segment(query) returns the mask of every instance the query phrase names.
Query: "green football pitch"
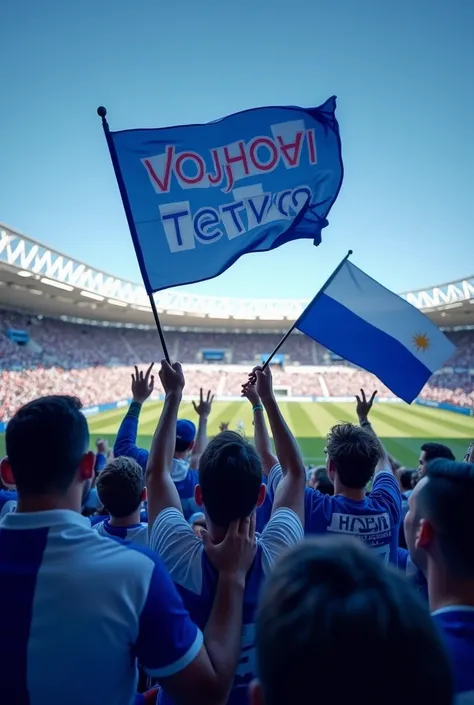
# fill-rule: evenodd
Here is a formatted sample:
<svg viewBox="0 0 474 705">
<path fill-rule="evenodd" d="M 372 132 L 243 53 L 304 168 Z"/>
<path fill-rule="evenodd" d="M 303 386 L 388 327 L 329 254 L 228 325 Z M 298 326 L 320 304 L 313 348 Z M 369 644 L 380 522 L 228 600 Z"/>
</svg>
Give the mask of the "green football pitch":
<svg viewBox="0 0 474 705">
<path fill-rule="evenodd" d="M 380 403 L 375 405 L 371 413 L 371 419 L 376 431 L 390 453 L 406 466 L 414 468 L 417 464 L 420 446 L 425 442 L 432 440 L 444 443 L 451 447 L 457 459 L 462 459 L 469 441 L 474 438 L 474 418 L 436 409 L 413 405 Z M 326 403 L 322 402 L 304 403 L 281 401 L 281 409 L 292 431 L 298 440 L 306 462 L 315 464 L 323 462 L 326 435 L 331 426 L 342 421 L 356 422 L 355 405 L 350 403 Z M 249 402 L 229 401 L 215 402 L 209 421 L 209 436 L 217 434 L 220 422 L 229 422 L 229 428 L 237 430 L 240 424 L 247 438 L 253 437 L 252 410 Z M 88 417 L 92 444 L 98 437 L 107 438 L 112 446 L 119 425 L 126 409 L 119 409 Z M 143 407 L 140 418 L 138 444 L 142 447 L 149 448 L 161 408 L 161 402 L 148 402 Z M 197 421 L 191 402 L 183 402 L 179 416 Z M 4 451 L 4 439 L 0 436 L 0 451 Z"/>
</svg>

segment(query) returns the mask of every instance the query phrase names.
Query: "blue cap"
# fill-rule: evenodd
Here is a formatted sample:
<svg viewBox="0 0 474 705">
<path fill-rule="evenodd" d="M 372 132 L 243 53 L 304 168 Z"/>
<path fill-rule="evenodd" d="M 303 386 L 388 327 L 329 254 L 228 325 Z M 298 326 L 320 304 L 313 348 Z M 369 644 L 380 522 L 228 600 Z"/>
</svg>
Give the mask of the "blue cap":
<svg viewBox="0 0 474 705">
<path fill-rule="evenodd" d="M 194 441 L 196 436 L 196 426 L 192 421 L 183 419 L 177 421 L 176 432 L 176 438 L 186 443 L 190 443 Z"/>
</svg>

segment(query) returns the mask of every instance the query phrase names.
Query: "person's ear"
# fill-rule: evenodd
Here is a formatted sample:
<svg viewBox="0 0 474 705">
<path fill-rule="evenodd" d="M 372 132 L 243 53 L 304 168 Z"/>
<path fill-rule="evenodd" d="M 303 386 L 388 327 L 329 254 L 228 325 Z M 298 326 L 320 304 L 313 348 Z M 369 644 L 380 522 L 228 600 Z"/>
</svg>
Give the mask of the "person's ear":
<svg viewBox="0 0 474 705">
<path fill-rule="evenodd" d="M 81 481 L 85 481 L 90 480 L 94 477 L 95 455 L 92 451 L 89 451 L 83 455 L 80 465 L 79 472 Z"/>
<path fill-rule="evenodd" d="M 421 519 L 416 533 L 415 546 L 416 549 L 422 549 L 428 551 L 433 544 L 434 540 L 434 533 L 433 528 L 429 522 L 425 519 Z"/>
<path fill-rule="evenodd" d="M 141 501 L 146 501 L 147 499 L 147 488 L 145 487 L 143 487 L 141 495 Z"/>
<path fill-rule="evenodd" d="M 202 507 L 203 505 L 202 492 L 199 484 L 198 483 L 195 487 L 194 492 L 194 499 L 197 506 Z"/>
<path fill-rule="evenodd" d="M 9 460 L 6 455 L 0 462 L 0 477 L 3 485 L 9 489 L 15 489 L 15 482 Z"/>
<path fill-rule="evenodd" d="M 265 500 L 267 489 L 266 485 L 262 483 L 260 487 L 256 507 L 257 505 L 257 508 L 262 506 Z"/>
<path fill-rule="evenodd" d="M 263 695 L 261 685 L 258 679 L 254 679 L 249 686 L 249 705 L 264 705 Z"/>
</svg>

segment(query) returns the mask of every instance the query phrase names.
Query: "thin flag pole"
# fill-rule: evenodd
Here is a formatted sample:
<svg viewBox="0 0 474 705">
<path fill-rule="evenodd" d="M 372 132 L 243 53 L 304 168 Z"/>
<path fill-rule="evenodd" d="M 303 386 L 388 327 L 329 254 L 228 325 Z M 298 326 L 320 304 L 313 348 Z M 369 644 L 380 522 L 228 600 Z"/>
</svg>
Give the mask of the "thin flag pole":
<svg viewBox="0 0 474 705">
<path fill-rule="evenodd" d="M 170 364 L 171 362 L 158 313 L 144 262 L 143 254 L 140 245 L 126 189 L 114 144 L 106 117 L 107 111 L 105 107 L 101 106 L 97 109 L 97 113 L 101 118 L 103 128 L 121 197 L 128 224 L 146 291 L 149 298 L 154 319 L 166 361 Z"/>
<path fill-rule="evenodd" d="M 338 273 L 353 252 L 351 249 L 348 252 L 315 296 L 305 309 L 305 310 L 314 303 L 329 285 Z M 268 366 L 275 355 L 280 349 L 289 337 L 296 327 L 305 311 L 303 312 L 294 323 L 280 341 L 263 365 L 263 370 Z"/>
</svg>

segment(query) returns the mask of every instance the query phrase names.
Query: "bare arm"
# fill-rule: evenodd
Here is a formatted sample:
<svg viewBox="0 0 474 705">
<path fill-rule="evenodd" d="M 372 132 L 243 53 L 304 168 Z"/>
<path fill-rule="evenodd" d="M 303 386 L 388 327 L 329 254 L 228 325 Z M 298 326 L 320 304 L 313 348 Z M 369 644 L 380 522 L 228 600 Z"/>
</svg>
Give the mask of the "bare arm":
<svg viewBox="0 0 474 705">
<path fill-rule="evenodd" d="M 251 404 L 253 409 L 254 439 L 255 446 L 262 463 L 262 468 L 265 475 L 268 476 L 272 468 L 277 464 L 278 460 L 273 451 L 272 445 L 265 421 L 264 409 L 259 396 L 254 385 L 248 383 L 242 386 L 242 396 L 246 397 Z"/>
<path fill-rule="evenodd" d="M 356 410 L 360 426 L 364 428 L 369 433 L 378 440 L 382 453 L 379 461 L 375 469 L 374 476 L 381 471 L 391 471 L 395 473 L 388 454 L 385 448 L 376 433 L 368 418 L 371 409 L 377 392 L 374 392 L 368 401 L 365 392 L 362 388 L 361 390 L 361 397 L 356 396 L 357 404 Z"/>
<path fill-rule="evenodd" d="M 184 386 L 184 378 L 180 363 L 170 366 L 167 362 L 163 362 L 160 372 L 160 377 L 166 392 L 165 401 L 158 425 L 153 438 L 146 470 L 146 476 L 148 511 L 148 520 L 150 531 L 156 518 L 164 508 L 173 507 L 182 512 L 182 507 L 178 492 L 169 472 L 175 451 L 177 417 Z"/>
<path fill-rule="evenodd" d="M 206 447 L 208 442 L 207 435 L 207 426 L 208 418 L 210 414 L 214 397 L 211 393 L 211 391 L 208 391 L 205 401 L 203 395 L 203 391 L 201 388 L 200 393 L 200 400 L 198 406 L 194 401 L 193 404 L 194 409 L 199 417 L 198 428 L 194 446 L 190 461 L 190 466 L 193 470 L 198 468 L 200 458 Z"/>
<path fill-rule="evenodd" d="M 265 370 L 257 367 L 254 372 L 256 380 L 256 388 L 264 406 L 268 417 L 276 449 L 277 456 L 283 470 L 283 477 L 276 490 L 272 513 L 283 506 L 293 510 L 303 523 L 304 519 L 304 494 L 306 483 L 306 471 L 298 444 L 285 421 L 278 406 L 273 393 L 271 372 L 269 366 Z"/>
</svg>

